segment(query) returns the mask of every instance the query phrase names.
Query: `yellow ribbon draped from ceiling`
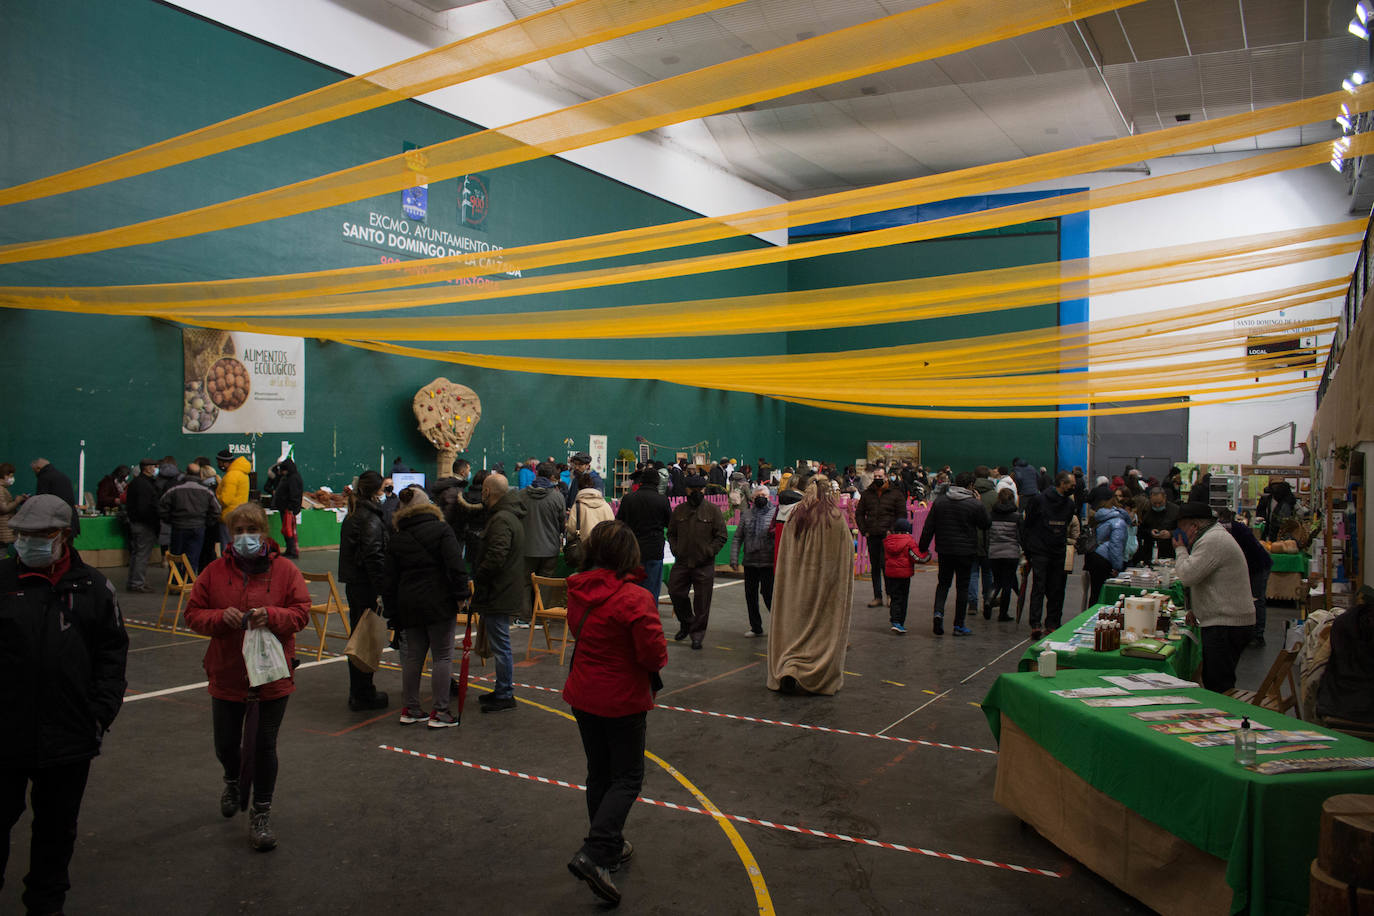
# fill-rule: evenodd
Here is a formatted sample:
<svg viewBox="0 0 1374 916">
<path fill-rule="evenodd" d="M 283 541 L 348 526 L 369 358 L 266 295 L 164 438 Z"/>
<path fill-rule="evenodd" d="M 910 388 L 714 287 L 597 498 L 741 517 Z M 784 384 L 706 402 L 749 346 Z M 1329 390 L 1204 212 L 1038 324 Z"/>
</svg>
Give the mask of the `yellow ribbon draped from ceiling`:
<svg viewBox="0 0 1374 916">
<path fill-rule="evenodd" d="M 232 118 L 107 159 L 0 190 L 0 206 L 47 197 L 139 175 L 266 140 L 640 31 L 740 3 L 744 0 L 573 0 L 398 62 Z"/>
</svg>

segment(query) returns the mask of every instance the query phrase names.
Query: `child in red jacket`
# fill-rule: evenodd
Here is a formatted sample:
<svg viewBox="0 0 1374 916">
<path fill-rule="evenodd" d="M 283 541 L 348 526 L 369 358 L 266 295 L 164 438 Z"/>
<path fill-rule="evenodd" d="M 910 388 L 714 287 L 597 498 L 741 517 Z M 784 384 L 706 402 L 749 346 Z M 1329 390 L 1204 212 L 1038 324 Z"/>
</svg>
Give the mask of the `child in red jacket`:
<svg viewBox="0 0 1374 916">
<path fill-rule="evenodd" d="M 893 531 L 884 538 L 884 571 L 888 586 L 890 601 L 889 611 L 891 631 L 898 636 L 906 633 L 905 624 L 911 579 L 913 575 L 913 562 L 918 555 L 917 545 L 911 534 L 912 528 L 909 519 L 901 518 L 894 523 Z"/>
</svg>

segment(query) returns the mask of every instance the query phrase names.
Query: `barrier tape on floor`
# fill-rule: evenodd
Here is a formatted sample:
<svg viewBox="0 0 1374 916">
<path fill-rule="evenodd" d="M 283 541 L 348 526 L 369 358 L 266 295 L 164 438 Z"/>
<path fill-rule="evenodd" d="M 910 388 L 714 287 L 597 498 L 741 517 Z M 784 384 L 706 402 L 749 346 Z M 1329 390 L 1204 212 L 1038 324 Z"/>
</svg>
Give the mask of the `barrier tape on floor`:
<svg viewBox="0 0 1374 916">
<path fill-rule="evenodd" d="M 1064 874 L 1051 870 L 1019 865 L 861 837 L 786 824 L 740 815 L 720 812 L 719 816 L 735 822 L 744 823 L 791 833 L 904 852 L 935 858 L 1051 878 L 1064 878 Z M 399 747 L 382 743 L 378 748 L 403 755 L 521 779 L 538 783 L 585 791 L 585 786 L 561 780 Z M 636 801 L 654 806 L 687 813 L 716 817 L 717 815 L 700 807 L 656 800 L 640 796 Z"/>
<path fill-rule="evenodd" d="M 697 715 L 785 727 L 888 741 L 892 742 L 986 754 L 996 756 L 997 750 L 872 733 L 742 715 L 663 704 L 655 704 L 655 708 L 690 713 Z M 561 693 L 559 689 L 525 683 L 514 683 L 517 687 L 556 693 Z M 471 679 L 479 681 L 492 681 L 490 675 Z"/>
</svg>

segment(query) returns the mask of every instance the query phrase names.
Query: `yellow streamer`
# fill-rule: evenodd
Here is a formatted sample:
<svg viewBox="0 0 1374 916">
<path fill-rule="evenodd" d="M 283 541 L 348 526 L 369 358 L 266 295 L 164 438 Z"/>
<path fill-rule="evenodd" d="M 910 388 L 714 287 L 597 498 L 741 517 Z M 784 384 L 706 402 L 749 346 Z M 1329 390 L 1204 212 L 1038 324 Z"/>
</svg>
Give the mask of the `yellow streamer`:
<svg viewBox="0 0 1374 916">
<path fill-rule="evenodd" d="M 650 28 L 738 4 L 743 0 L 573 0 L 382 68 L 142 148 L 81 167 L 0 190 L 0 206 L 52 196 L 158 170 L 283 135 Z"/>
<path fill-rule="evenodd" d="M 397 191 L 421 183 L 431 183 L 573 150 L 765 100 L 945 55 L 1141 2 L 1137 0 L 947 0 L 664 80 L 498 128 L 447 141 L 302 182 L 183 213 L 98 232 L 0 247 L 0 264 L 66 256 L 144 244 L 264 221 Z"/>
</svg>

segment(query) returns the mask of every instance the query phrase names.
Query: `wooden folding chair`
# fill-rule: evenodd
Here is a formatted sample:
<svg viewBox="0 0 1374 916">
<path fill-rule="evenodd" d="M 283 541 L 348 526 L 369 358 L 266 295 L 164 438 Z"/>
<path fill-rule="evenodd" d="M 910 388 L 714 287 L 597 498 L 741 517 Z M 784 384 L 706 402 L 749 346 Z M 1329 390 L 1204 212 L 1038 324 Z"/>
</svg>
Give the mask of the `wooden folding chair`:
<svg viewBox="0 0 1374 916">
<path fill-rule="evenodd" d="M 178 595 L 171 631 L 175 632 L 186 597 L 194 587 L 197 576 L 186 554 L 172 554 L 168 553 L 168 576 L 162 604 L 159 611 L 158 626 L 162 626 L 168 599 L 174 592 Z"/>
<path fill-rule="evenodd" d="M 1297 704 L 1298 690 L 1293 667 L 1298 652 L 1281 649 L 1257 691 L 1252 691 L 1235 688 L 1227 691 L 1227 695 L 1250 704 L 1282 713 L 1286 713 Z M 1287 697 L 1283 696 L 1282 687 L 1285 680 L 1289 686 L 1289 693 Z"/>
<path fill-rule="evenodd" d="M 562 646 L 559 655 L 559 665 L 563 664 L 570 635 L 567 619 L 567 580 L 563 578 L 550 578 L 531 574 L 534 595 L 533 608 L 530 623 L 530 634 L 525 659 L 528 660 L 532 651 L 534 635 L 541 618 L 548 621 L 559 620 L 563 622 Z M 547 624 L 543 629 L 547 649 L 538 651 L 552 655 L 552 640 Z"/>
<path fill-rule="evenodd" d="M 311 618 L 319 639 L 316 660 L 322 659 L 331 614 L 337 613 L 344 627 L 343 639 L 347 639 L 352 633 L 345 605 L 339 594 L 336 581 L 332 572 L 318 573 L 301 572 L 303 577 L 308 582 L 327 582 L 328 592 L 325 602 L 318 604 L 312 604 L 310 608 Z"/>
</svg>

